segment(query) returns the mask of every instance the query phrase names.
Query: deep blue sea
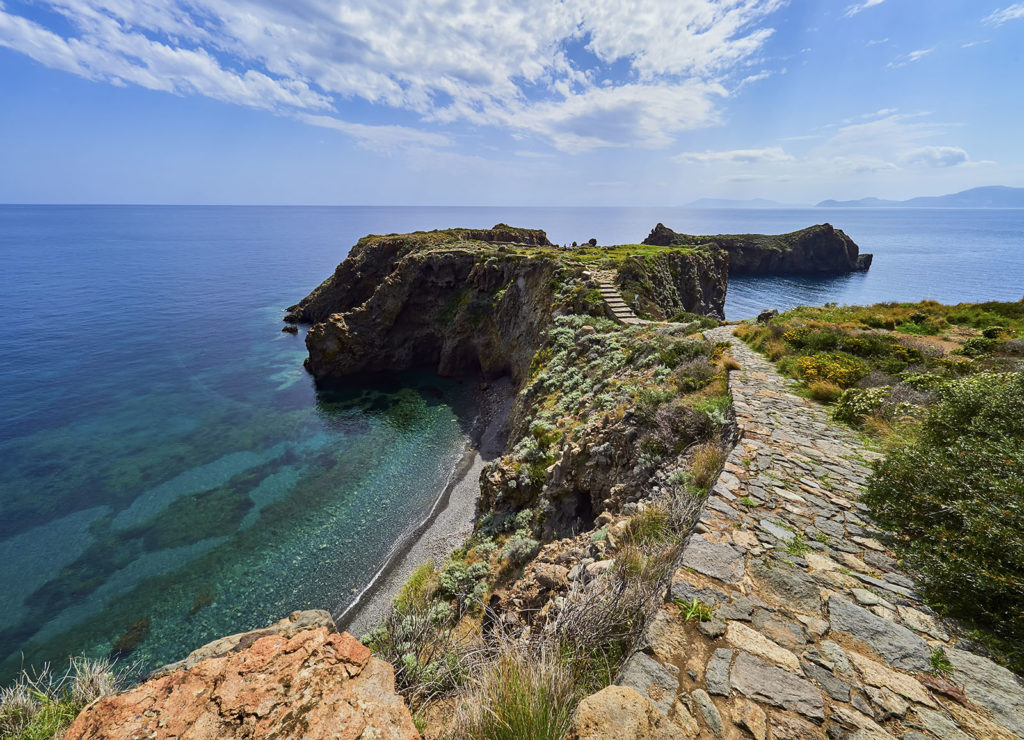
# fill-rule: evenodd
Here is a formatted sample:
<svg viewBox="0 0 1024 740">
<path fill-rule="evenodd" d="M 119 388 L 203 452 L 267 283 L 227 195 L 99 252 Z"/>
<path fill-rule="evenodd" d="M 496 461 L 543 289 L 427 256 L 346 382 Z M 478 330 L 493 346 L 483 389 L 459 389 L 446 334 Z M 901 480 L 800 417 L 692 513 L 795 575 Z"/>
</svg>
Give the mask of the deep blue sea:
<svg viewBox="0 0 1024 740">
<path fill-rule="evenodd" d="M 138 638 L 129 658 L 143 670 L 177 658 L 214 637 L 267 624 L 298 608 L 343 609 L 385 560 L 395 541 L 427 513 L 463 451 L 473 416 L 473 385 L 417 373 L 380 385 L 318 391 L 302 368 L 304 338 L 280 333 L 282 309 L 298 300 L 329 275 L 362 235 L 456 226 L 486 227 L 501 222 L 546 229 L 554 242 L 637 243 L 658 221 L 686 233 L 782 232 L 829 220 L 876 256 L 871 272 L 828 279 L 780 278 L 733 280 L 729 287 L 728 318 L 750 317 L 765 307 L 928 299 L 946 302 L 1020 299 L 1024 293 L 1024 211 L 848 210 L 731 210 L 540 208 L 63 207 L 0 206 L 0 308 L 7 328 L 0 334 L 0 577 L 0 677 L 7 678 L 19 665 L 62 660 L 69 654 L 107 655 L 127 632 Z"/>
</svg>

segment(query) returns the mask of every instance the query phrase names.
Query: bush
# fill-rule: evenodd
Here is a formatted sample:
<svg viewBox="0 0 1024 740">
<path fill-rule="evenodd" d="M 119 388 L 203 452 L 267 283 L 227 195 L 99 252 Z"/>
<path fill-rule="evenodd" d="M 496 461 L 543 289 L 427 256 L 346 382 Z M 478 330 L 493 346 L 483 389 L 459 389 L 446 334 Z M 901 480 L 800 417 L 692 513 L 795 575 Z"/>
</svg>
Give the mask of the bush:
<svg viewBox="0 0 1024 740">
<path fill-rule="evenodd" d="M 860 361 L 854 358 L 838 354 L 819 354 L 800 357 L 796 359 L 796 366 L 801 377 L 805 382 L 810 383 L 817 381 L 827 381 L 845 388 L 853 385 L 868 373 L 869 369 Z"/>
<path fill-rule="evenodd" d="M 991 353 L 999 343 L 997 339 L 992 339 L 983 337 L 973 337 L 967 340 L 960 349 L 956 351 L 959 354 L 972 358 L 982 356 Z"/>
<path fill-rule="evenodd" d="M 537 553 L 539 549 L 539 545 L 538 541 L 524 534 L 516 533 L 507 541 L 503 550 L 503 557 L 516 567 L 524 564 L 533 558 Z"/>
<path fill-rule="evenodd" d="M 899 552 L 918 571 L 925 596 L 936 608 L 980 631 L 991 645 L 999 649 L 1018 672 L 1024 665 L 1024 506 L 1024 373 L 983 373 L 950 382 L 941 392 L 941 400 L 932 408 L 915 439 L 894 449 L 871 478 L 864 500 L 878 524 L 901 533 Z"/>
</svg>

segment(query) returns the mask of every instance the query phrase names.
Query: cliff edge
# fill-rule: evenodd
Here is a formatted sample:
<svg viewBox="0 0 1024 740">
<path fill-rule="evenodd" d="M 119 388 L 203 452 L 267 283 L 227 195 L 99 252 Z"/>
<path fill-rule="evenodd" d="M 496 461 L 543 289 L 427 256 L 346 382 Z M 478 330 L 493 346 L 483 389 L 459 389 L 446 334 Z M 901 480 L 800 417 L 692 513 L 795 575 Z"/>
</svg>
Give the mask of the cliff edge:
<svg viewBox="0 0 1024 740">
<path fill-rule="evenodd" d="M 636 245 L 566 249 L 553 246 L 542 231 L 498 224 L 490 230 L 457 229 L 363 237 L 329 279 L 287 312 L 286 322 L 312 324 L 305 341 L 310 354 L 304 365 L 320 381 L 371 373 L 429 369 L 446 376 L 483 376 L 486 380 L 509 374 L 520 385 L 554 316 L 572 313 L 605 317 L 607 311 L 591 271 L 611 270 L 630 288 L 630 299 L 643 306 L 650 318 L 665 319 L 682 311 L 722 317 L 726 287 L 727 258 L 716 248 L 650 250 Z"/>
</svg>

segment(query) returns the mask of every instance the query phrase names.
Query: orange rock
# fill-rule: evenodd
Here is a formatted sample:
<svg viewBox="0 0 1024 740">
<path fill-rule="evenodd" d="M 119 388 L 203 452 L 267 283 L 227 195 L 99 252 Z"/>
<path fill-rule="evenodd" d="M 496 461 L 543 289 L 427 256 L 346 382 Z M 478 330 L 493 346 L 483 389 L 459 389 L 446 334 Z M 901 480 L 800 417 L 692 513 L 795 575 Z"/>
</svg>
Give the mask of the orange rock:
<svg viewBox="0 0 1024 740">
<path fill-rule="evenodd" d="M 416 740 L 420 739 L 404 701 L 396 694 L 392 666 L 371 657 L 370 651 L 349 634 L 332 632 L 327 626 L 298 632 L 292 636 L 272 635 L 259 638 L 247 648 L 198 662 L 192 668 L 175 671 L 151 680 L 123 694 L 98 701 L 85 708 L 66 733 L 65 740 L 107 740 L 137 738 L 297 738 L 345 740 L 370 737 L 382 740 Z"/>
</svg>

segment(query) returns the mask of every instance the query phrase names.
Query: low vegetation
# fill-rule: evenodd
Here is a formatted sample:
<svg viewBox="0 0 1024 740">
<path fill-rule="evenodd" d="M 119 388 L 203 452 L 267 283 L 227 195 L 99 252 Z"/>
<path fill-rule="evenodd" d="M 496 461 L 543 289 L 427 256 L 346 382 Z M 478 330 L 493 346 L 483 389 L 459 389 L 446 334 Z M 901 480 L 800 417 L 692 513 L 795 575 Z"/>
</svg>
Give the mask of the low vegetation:
<svg viewBox="0 0 1024 740">
<path fill-rule="evenodd" d="M 746 324 L 736 333 L 798 381 L 808 397 L 831 405 L 831 415 L 881 441 L 886 457 L 877 465 L 864 498 L 876 523 L 897 534 L 896 549 L 915 573 L 927 601 L 942 614 L 955 618 L 1011 668 L 1024 670 L 1024 481 L 1024 307 L 1024 302 L 945 305 L 931 302 L 853 307 L 799 308 L 779 316 L 766 325 Z"/>
<path fill-rule="evenodd" d="M 60 737 L 82 709 L 93 700 L 117 693 L 123 685 L 128 671 L 117 667 L 108 661 L 74 658 L 63 673 L 54 674 L 48 664 L 37 672 L 25 672 L 12 684 L 0 690 L 0 737 L 16 740 L 47 740 Z"/>
</svg>

